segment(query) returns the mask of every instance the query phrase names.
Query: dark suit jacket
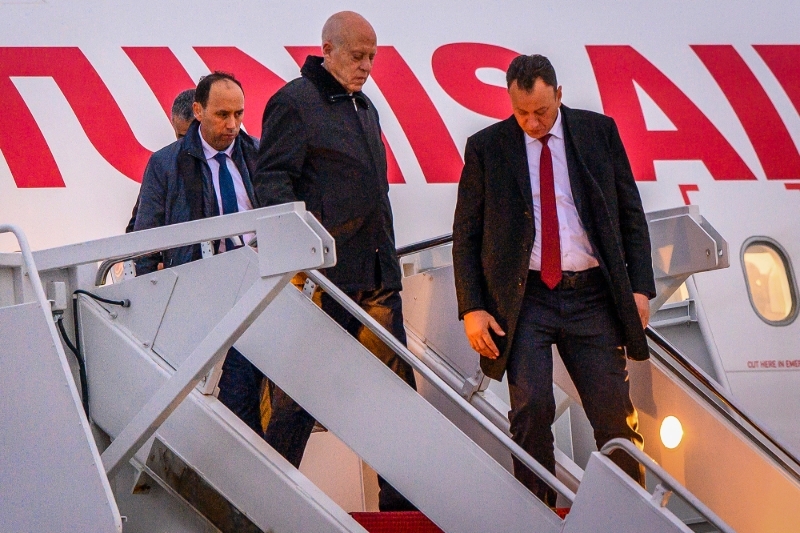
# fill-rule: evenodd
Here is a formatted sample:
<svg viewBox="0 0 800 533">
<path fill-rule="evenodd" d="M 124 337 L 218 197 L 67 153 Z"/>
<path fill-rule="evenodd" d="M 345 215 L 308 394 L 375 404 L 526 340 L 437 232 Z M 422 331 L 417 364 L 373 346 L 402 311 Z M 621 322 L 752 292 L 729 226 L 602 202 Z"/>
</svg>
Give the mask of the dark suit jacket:
<svg viewBox="0 0 800 533">
<path fill-rule="evenodd" d="M 460 318 L 471 310 L 483 309 L 493 315 L 506 333 L 506 337 L 496 338 L 502 356 L 495 360 L 482 357 L 481 364 L 485 374 L 496 379 L 502 379 L 522 304 L 534 235 L 532 196 L 523 131 L 513 116 L 479 132 L 468 139 L 465 152 L 465 164 L 460 181 L 453 230 L 453 260 Z M 562 105 L 561 109 L 570 182 L 577 210 L 608 284 L 624 333 L 628 357 L 639 360 L 646 359 L 649 353 L 632 292 L 655 296 L 649 233 L 638 190 L 614 121 L 609 117 L 593 112 L 570 109 Z"/>
<path fill-rule="evenodd" d="M 134 226 L 135 231 L 196 220 L 220 214 L 211 174 L 198 133 L 199 123 L 194 121 L 183 138 L 154 153 L 149 160 L 142 182 Z M 253 208 L 260 207 L 253 192 L 250 175 L 254 174 L 257 156 L 257 142 L 245 133 L 241 131 L 235 142 L 231 156 L 242 178 Z M 164 266 L 170 267 L 201 258 L 200 244 L 162 251 Z M 137 261 L 137 274 L 143 274 L 155 270 L 160 258 L 156 256 L 148 256 Z"/>
<path fill-rule="evenodd" d="M 326 275 L 345 292 L 382 288 L 401 289 L 400 272 L 395 249 L 392 212 L 388 196 L 387 165 L 377 110 L 360 90 L 351 96 L 322 65 L 322 57 L 309 56 L 301 70 L 302 77 L 290 82 L 269 99 L 264 112 L 258 166 L 253 182 L 257 196 L 264 206 L 301 200 L 336 240 L 337 265 L 324 271 Z"/>
</svg>

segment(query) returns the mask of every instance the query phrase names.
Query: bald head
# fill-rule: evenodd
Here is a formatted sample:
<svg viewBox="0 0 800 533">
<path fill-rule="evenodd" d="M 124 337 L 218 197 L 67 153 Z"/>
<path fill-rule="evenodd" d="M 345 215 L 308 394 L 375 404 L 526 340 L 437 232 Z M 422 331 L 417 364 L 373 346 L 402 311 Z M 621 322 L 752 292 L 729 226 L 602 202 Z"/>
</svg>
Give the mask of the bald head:
<svg viewBox="0 0 800 533">
<path fill-rule="evenodd" d="M 325 23 L 322 30 L 322 43 L 329 42 L 335 46 L 340 46 L 349 40 L 363 36 L 369 37 L 373 41 L 377 42 L 375 31 L 367 20 L 359 14 L 351 11 L 344 11 L 333 14 Z"/>
<path fill-rule="evenodd" d="M 349 11 L 343 11 L 333 15 L 326 21 L 322 31 L 322 51 L 324 59 L 323 65 L 349 93 L 359 91 L 367 80 L 371 71 L 374 58 L 377 51 L 377 38 L 374 30 L 368 21 L 359 14 Z"/>
</svg>

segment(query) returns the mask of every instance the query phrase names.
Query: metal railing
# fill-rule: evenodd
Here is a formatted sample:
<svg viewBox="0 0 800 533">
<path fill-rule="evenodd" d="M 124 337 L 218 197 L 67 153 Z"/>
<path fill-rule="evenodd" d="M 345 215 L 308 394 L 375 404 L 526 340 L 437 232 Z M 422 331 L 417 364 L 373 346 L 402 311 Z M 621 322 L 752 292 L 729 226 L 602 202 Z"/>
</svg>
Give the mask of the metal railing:
<svg viewBox="0 0 800 533">
<path fill-rule="evenodd" d="M 429 368 L 404 345 L 335 285 L 319 272 L 314 269 L 305 272 L 310 279 L 320 287 L 332 298 L 358 320 L 432 385 L 495 438 L 515 457 L 554 490 L 570 502 L 574 501 L 575 493 L 566 486 L 515 442 L 502 430 L 482 414 L 471 404 Z"/>
<path fill-rule="evenodd" d="M 651 342 L 650 353 L 652 357 L 661 363 L 678 379 L 705 400 L 715 411 L 748 437 L 749 441 L 781 467 L 789 475 L 800 483 L 800 461 L 780 443 L 747 415 L 725 392 L 718 384 L 678 351 L 673 345 L 649 325 L 644 332 Z"/>
<path fill-rule="evenodd" d="M 408 348 L 399 341 L 337 287 L 317 270 L 306 271 L 309 278 L 320 287 L 351 314 L 380 338 L 384 343 L 442 393 L 450 399 L 499 441 L 508 451 L 552 488 L 570 502 L 574 501 L 575 493 L 555 477 L 509 437 L 506 433 L 479 411 L 408 350 Z M 114 264 L 148 255 L 153 252 L 110 259 L 102 262 L 98 268 L 95 278 L 95 285 L 102 285 Z M 447 235 L 398 249 L 398 256 L 406 255 L 451 242 L 452 237 Z"/>
<path fill-rule="evenodd" d="M 137 259 L 153 254 L 151 253 L 145 253 L 143 254 L 135 254 L 123 257 L 122 258 L 110 259 L 103 261 L 99 266 L 95 278 L 95 285 L 98 286 L 105 284 L 107 277 L 114 265 L 128 261 Z"/>
<path fill-rule="evenodd" d="M 800 482 L 800 460 L 744 412 L 714 380 L 709 377 L 696 365 L 680 353 L 675 347 L 653 328 L 648 326 L 645 331 L 646 336 L 657 349 L 650 348 L 651 355 L 667 367 L 672 374 L 698 394 L 717 412 L 741 431 L 755 445 L 772 459 L 795 480 Z M 398 255 L 409 255 L 452 242 L 451 233 L 398 248 Z"/>
<path fill-rule="evenodd" d="M 702 397 L 706 403 L 743 433 L 749 440 L 774 461 L 794 479 L 800 483 L 800 462 L 781 444 L 770 435 L 739 408 L 718 385 L 692 362 L 685 357 L 651 326 L 645 332 L 651 343 L 650 354 L 660 362 L 678 379 Z M 572 502 L 574 493 L 553 476 L 520 447 L 504 432 L 422 362 L 394 337 L 376 322 L 318 271 L 309 271 L 308 275 L 346 309 L 369 328 L 402 358 L 452 400 L 502 443 L 517 458 L 553 488 Z M 452 234 L 448 234 L 397 248 L 398 257 L 410 255 L 452 242 Z M 134 259 L 146 254 L 138 254 L 104 261 L 97 270 L 96 285 L 102 284 L 114 264 L 122 261 Z"/>
<path fill-rule="evenodd" d="M 452 241 L 452 233 L 428 239 L 397 248 L 397 252 L 398 258 L 416 253 L 438 246 L 451 243 Z"/>
<path fill-rule="evenodd" d="M 397 248 L 397 254 L 398 258 L 416 253 L 438 246 L 451 243 L 452 241 L 452 234 L 447 234 Z M 118 263 L 137 259 L 152 254 L 152 252 L 129 255 L 124 257 L 109 259 L 102 262 L 98 268 L 95 279 L 95 285 L 99 286 L 105 283 L 107 277 L 114 265 Z"/>
<path fill-rule="evenodd" d="M 650 355 L 662 364 L 673 376 L 700 396 L 706 404 L 740 431 L 743 436 L 765 454 L 788 475 L 796 481 L 800 483 L 800 460 L 791 452 L 743 411 L 715 381 L 709 377 L 696 365 L 679 352 L 675 347 L 653 328 L 648 326 L 644 332 L 650 342 Z M 402 257 L 417 253 L 452 242 L 451 233 L 398 248 L 398 255 Z"/>
<path fill-rule="evenodd" d="M 651 501 L 654 505 L 661 507 L 665 506 L 669 497 L 669 492 L 674 492 L 692 507 L 699 514 L 720 531 L 724 533 L 736 533 L 733 529 L 664 469 L 651 458 L 627 440 L 617 438 L 609 441 L 602 447 L 601 453 L 608 457 L 613 451 L 618 450 L 624 451 L 662 481 L 654 490 Z"/>
<path fill-rule="evenodd" d="M 0 234 L 5 233 L 13 233 L 18 242 L 25 271 L 24 272 L 28 279 L 33 289 L 36 299 L 46 316 L 48 323 L 52 324 L 51 313 L 51 306 L 45 295 L 44 289 L 35 263 L 33 255 L 24 232 L 17 226 L 9 224 L 0 224 Z M 53 326 L 52 331 L 54 339 L 58 339 L 57 335 Z"/>
</svg>

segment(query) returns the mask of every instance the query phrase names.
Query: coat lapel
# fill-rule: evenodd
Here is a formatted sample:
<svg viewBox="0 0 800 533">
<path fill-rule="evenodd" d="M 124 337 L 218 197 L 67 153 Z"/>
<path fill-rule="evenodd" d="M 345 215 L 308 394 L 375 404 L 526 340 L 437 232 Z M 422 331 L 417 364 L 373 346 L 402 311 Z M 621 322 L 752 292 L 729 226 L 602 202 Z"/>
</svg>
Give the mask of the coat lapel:
<svg viewBox="0 0 800 533">
<path fill-rule="evenodd" d="M 579 128 L 572 129 L 570 121 L 571 114 L 570 109 L 562 105 L 561 110 L 565 141 L 565 146 L 569 178 L 574 201 L 581 220 L 585 228 L 590 228 L 592 223 L 589 205 L 590 201 L 587 197 L 595 184 L 594 179 L 581 156 L 581 150 L 586 148 L 584 140 L 580 137 Z"/>
<path fill-rule="evenodd" d="M 240 174 L 246 192 L 253 208 L 257 208 L 259 205 L 256 200 L 252 184 L 252 175 L 254 174 L 255 154 L 250 157 L 245 156 L 245 151 L 252 149 L 248 146 L 245 146 L 246 138 L 247 133 L 241 132 L 235 141 L 234 148 L 232 155 L 232 159 Z"/>
<path fill-rule="evenodd" d="M 504 132 L 507 138 L 507 142 L 502 143 L 505 157 L 508 163 L 508 167 L 518 185 L 526 204 L 530 208 L 532 213 L 533 206 L 532 193 L 525 141 L 524 133 L 517 123 L 513 116 L 505 121 L 506 126 Z"/>
</svg>

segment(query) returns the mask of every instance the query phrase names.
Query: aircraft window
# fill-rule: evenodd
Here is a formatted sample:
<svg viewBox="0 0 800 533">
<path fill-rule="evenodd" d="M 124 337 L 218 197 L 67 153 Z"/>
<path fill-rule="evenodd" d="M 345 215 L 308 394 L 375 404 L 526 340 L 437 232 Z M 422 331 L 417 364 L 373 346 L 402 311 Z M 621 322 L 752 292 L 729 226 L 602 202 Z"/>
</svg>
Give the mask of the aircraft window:
<svg viewBox="0 0 800 533">
<path fill-rule="evenodd" d="M 796 295 L 791 267 L 783 250 L 773 241 L 760 238 L 747 241 L 743 248 L 742 260 L 751 303 L 759 316 L 766 322 L 772 325 L 785 325 L 793 321 L 797 314 Z"/>
</svg>

